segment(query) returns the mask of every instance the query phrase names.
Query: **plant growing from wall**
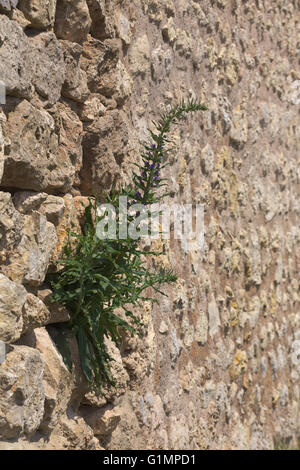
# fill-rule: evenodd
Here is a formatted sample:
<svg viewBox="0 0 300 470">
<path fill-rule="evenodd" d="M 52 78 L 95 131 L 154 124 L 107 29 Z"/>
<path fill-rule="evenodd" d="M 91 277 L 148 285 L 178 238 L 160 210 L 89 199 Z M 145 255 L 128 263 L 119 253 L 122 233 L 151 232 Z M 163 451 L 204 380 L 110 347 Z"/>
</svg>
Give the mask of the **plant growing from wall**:
<svg viewBox="0 0 300 470">
<path fill-rule="evenodd" d="M 60 349 L 67 364 L 71 368 L 70 356 L 64 332 L 68 330 L 77 338 L 83 371 L 91 389 L 100 393 L 104 383 L 115 385 L 110 369 L 111 358 L 105 344 L 105 337 L 109 337 L 117 346 L 121 344 L 123 332 L 127 330 L 138 335 L 136 327 L 141 324 L 132 310 L 146 300 L 158 303 L 157 299 L 146 294 L 151 287 L 155 292 L 163 294 L 161 289 L 164 284 L 170 284 L 176 281 L 176 277 L 172 271 L 160 268 L 158 272 L 151 272 L 144 265 L 143 258 L 148 255 L 155 256 L 161 253 L 144 251 L 137 239 L 119 237 L 118 226 L 115 240 L 99 238 L 97 231 L 97 226 L 107 214 L 98 214 L 99 201 L 96 196 L 85 209 L 82 234 L 69 233 L 69 240 L 64 249 L 63 259 L 58 262 L 63 268 L 57 272 L 48 276 L 53 290 L 52 301 L 66 306 L 70 313 L 70 320 L 61 331 Z M 157 123 L 153 122 L 155 131 L 150 131 L 150 142 L 142 143 L 141 164 L 134 163 L 137 170 L 132 172 L 132 184 L 115 189 L 105 196 L 105 201 L 114 207 L 117 219 L 121 216 L 119 212 L 119 196 L 127 196 L 130 207 L 137 202 L 145 206 L 159 202 L 166 194 L 158 196 L 158 189 L 167 184 L 161 176 L 161 171 L 168 163 L 166 145 L 170 142 L 167 137 L 171 126 L 190 112 L 207 109 L 206 107 L 194 101 L 180 103 L 168 112 L 162 115 Z M 128 222 L 132 222 L 141 216 L 138 211 L 128 215 Z M 116 309 L 121 309 L 125 312 L 124 319 L 116 314 Z"/>
</svg>

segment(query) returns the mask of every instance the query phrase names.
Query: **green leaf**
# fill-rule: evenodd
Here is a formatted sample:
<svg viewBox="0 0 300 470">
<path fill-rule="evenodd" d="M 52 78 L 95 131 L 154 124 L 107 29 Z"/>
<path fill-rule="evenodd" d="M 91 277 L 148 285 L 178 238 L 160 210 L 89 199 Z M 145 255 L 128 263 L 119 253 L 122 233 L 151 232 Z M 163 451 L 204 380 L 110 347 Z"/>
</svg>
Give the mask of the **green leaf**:
<svg viewBox="0 0 300 470">
<path fill-rule="evenodd" d="M 77 335 L 78 344 L 81 362 L 82 369 L 85 376 L 88 381 L 88 382 L 92 383 L 93 381 L 93 372 L 92 359 L 89 339 L 88 339 L 84 330 L 83 329 L 79 329 Z"/>
</svg>

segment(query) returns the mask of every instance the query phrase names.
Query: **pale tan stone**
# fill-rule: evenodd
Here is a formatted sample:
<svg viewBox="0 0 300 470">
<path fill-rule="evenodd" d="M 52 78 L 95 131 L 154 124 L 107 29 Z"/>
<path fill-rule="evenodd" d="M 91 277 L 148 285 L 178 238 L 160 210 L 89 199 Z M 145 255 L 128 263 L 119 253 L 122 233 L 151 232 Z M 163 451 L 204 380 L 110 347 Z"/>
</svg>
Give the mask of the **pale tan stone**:
<svg viewBox="0 0 300 470">
<path fill-rule="evenodd" d="M 23 327 L 23 322 L 22 309 L 25 303 L 27 294 L 24 287 L 11 281 L 2 274 L 0 274 L 0 340 L 8 343 L 16 341 L 21 335 Z"/>
<path fill-rule="evenodd" d="M 40 353 L 32 348 L 24 346 L 14 346 L 12 350 L 7 353 L 5 362 L 0 367 L 0 439 L 6 439 L 17 438 L 24 435 L 31 436 L 38 428 L 42 420 L 44 411 L 44 396 L 43 379 L 44 365 Z"/>
<path fill-rule="evenodd" d="M 32 27 L 40 29 L 45 29 L 53 26 L 55 17 L 56 0 L 18 0 L 18 8 L 22 11 Z"/>
</svg>

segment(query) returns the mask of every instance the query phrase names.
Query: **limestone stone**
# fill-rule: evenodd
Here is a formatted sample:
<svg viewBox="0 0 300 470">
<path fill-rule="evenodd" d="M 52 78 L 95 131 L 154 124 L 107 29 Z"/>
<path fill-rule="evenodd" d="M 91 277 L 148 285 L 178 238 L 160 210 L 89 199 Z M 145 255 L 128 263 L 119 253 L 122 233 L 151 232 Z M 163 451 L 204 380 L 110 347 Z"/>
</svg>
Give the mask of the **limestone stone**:
<svg viewBox="0 0 300 470">
<path fill-rule="evenodd" d="M 8 257 L 7 264 L 3 270 L 9 278 L 17 282 L 22 282 L 26 284 L 37 286 L 43 282 L 45 277 L 50 260 L 51 255 L 57 243 L 57 237 L 54 225 L 47 221 L 46 217 L 38 212 L 34 211 L 30 216 L 24 215 L 24 231 L 20 242 L 15 250 Z"/>
<path fill-rule="evenodd" d="M 229 369 L 230 375 L 232 379 L 234 379 L 244 373 L 247 367 L 248 360 L 246 351 L 240 350 L 238 350 L 235 355 L 234 358 L 233 362 Z"/>
<path fill-rule="evenodd" d="M 98 441 L 95 437 L 91 428 L 86 423 L 82 417 L 76 415 L 71 417 L 64 416 L 60 420 L 58 430 L 51 434 L 50 443 L 51 448 L 55 449 L 86 450 L 103 450 Z"/>
<path fill-rule="evenodd" d="M 4 168 L 4 161 L 5 157 L 4 152 L 4 142 L 2 130 L 2 124 L 0 119 L 0 185 L 2 179 Z"/>
<path fill-rule="evenodd" d="M 30 25 L 30 21 L 27 20 L 22 12 L 18 9 L 13 9 L 10 13 L 9 15 L 10 19 L 14 21 L 21 27 L 24 32 L 29 25 Z"/>
<path fill-rule="evenodd" d="M 39 210 L 40 212 L 46 216 L 47 220 L 48 221 L 52 223 L 56 226 L 58 225 L 62 218 L 63 214 L 65 210 L 65 203 L 63 198 L 55 196 L 49 195 L 48 194 L 46 199 L 41 206 Z"/>
<path fill-rule="evenodd" d="M 176 33 L 175 46 L 176 49 L 180 55 L 184 55 L 186 57 L 190 57 L 192 49 L 192 44 L 190 35 L 187 31 L 179 29 L 176 29 Z"/>
<path fill-rule="evenodd" d="M 104 115 L 106 111 L 106 109 L 99 98 L 99 94 L 92 94 L 85 102 L 82 108 L 81 116 L 81 120 L 87 122 L 92 122 L 98 118 L 99 117 Z"/>
<path fill-rule="evenodd" d="M 40 353 L 35 349 L 24 346 L 15 346 L 7 353 L 5 362 L 0 367 L 0 435 L 1 439 L 8 439 L 17 438 L 20 436 L 31 436 L 38 428 L 42 420 L 44 412 L 44 396 L 43 379 L 44 365 Z"/>
<path fill-rule="evenodd" d="M 163 25 L 162 30 L 163 38 L 172 45 L 173 45 L 177 37 L 176 30 L 173 18 L 169 18 L 167 22 Z"/>
<path fill-rule="evenodd" d="M 170 358 L 172 362 L 172 366 L 176 366 L 175 365 L 177 361 L 180 356 L 182 350 L 183 344 L 182 346 L 182 342 L 177 336 L 177 334 L 175 329 L 172 329 L 170 333 L 172 342 L 170 349 Z"/>
<path fill-rule="evenodd" d="M 25 333 L 30 330 L 41 327 L 49 323 L 51 316 L 50 312 L 44 303 L 37 297 L 31 293 L 27 293 L 26 301 L 24 303 L 22 316 L 23 322 L 23 328 L 22 333 Z"/>
<path fill-rule="evenodd" d="M 0 365 L 5 362 L 6 356 L 6 344 L 2 341 L 0 339 Z"/>
<path fill-rule="evenodd" d="M 81 43 L 85 40 L 90 30 L 91 24 L 91 19 L 86 1 L 84 0 L 57 0 L 55 24 L 55 33 L 59 39 L 64 39 L 73 42 Z"/>
<path fill-rule="evenodd" d="M 148 37 L 145 33 L 144 35 L 139 37 L 131 46 L 129 53 L 129 59 L 131 71 L 133 75 L 143 75 L 150 71 L 150 46 Z"/>
<path fill-rule="evenodd" d="M 109 97 L 114 97 L 118 105 L 122 105 L 127 98 L 131 95 L 133 83 L 131 78 L 122 62 L 119 59 L 114 69 L 113 75 L 110 70 L 109 73 L 102 75 L 99 82 L 98 91 L 103 95 Z"/>
<path fill-rule="evenodd" d="M 15 22 L 9 20 L 5 15 L 0 15 L 0 54 L 1 58 L 0 69 L 0 74 L 1 80 L 5 83 L 7 95 L 29 98 L 32 96 L 33 90 L 32 81 L 35 64 L 35 58 L 34 53 L 30 45 L 30 42 L 20 26 Z"/>
<path fill-rule="evenodd" d="M 123 14 L 124 13 L 120 11 L 118 14 L 117 23 L 117 27 L 118 35 L 127 46 L 131 43 L 132 38 L 132 34 L 131 23 L 127 16 Z"/>
<path fill-rule="evenodd" d="M 40 58 L 36 61 L 36 65 L 33 77 L 33 83 L 37 92 L 45 99 L 49 101 L 50 104 L 54 104 L 59 100 L 63 83 L 65 78 L 65 68 L 62 48 L 54 33 L 50 32 L 46 32 L 32 37 L 31 40 L 35 53 Z"/>
<path fill-rule="evenodd" d="M 121 419 L 121 411 L 116 407 L 113 408 L 109 406 L 110 407 L 104 407 L 99 409 L 90 407 L 84 407 L 80 410 L 84 418 L 88 425 L 92 428 L 95 435 L 102 438 L 111 435 L 119 423 Z"/>
<path fill-rule="evenodd" d="M 165 2 L 161 2 L 161 0 L 151 0 L 145 8 L 145 12 L 146 12 L 149 18 L 149 20 L 154 22 L 158 24 L 162 21 L 163 15 L 163 14 L 162 10 L 165 5 Z"/>
<path fill-rule="evenodd" d="M 170 421 L 170 426 L 169 441 L 171 448 L 189 449 L 189 432 L 186 420 L 183 414 L 180 414 L 176 416 L 171 416 Z"/>
<path fill-rule="evenodd" d="M 24 14 L 26 18 L 30 21 L 30 25 L 35 28 L 40 29 L 46 29 L 50 27 L 53 27 L 55 18 L 56 0 L 18 0 L 18 7 Z"/>
<path fill-rule="evenodd" d="M 174 62 L 172 54 L 170 50 L 165 50 L 160 46 L 151 52 L 151 72 L 154 80 L 160 83 L 163 79 L 165 73 L 169 75 L 172 69 L 173 63 Z"/>
<path fill-rule="evenodd" d="M 90 36 L 89 36 L 87 41 L 83 45 L 83 53 L 81 59 L 81 67 L 86 73 L 89 90 L 93 93 L 102 93 L 102 88 L 105 92 L 105 84 L 109 87 L 109 75 L 115 83 L 117 75 L 115 68 L 118 62 L 121 58 L 121 41 L 118 39 L 108 39 L 105 41 L 101 41 Z"/>
<path fill-rule="evenodd" d="M 90 92 L 87 86 L 87 81 L 86 72 L 80 68 L 80 58 L 83 50 L 80 44 L 62 40 L 60 43 L 63 49 L 64 56 L 65 72 L 65 80 L 63 84 L 62 91 L 62 95 L 68 98 L 77 102 L 84 102 L 87 98 Z"/>
<path fill-rule="evenodd" d="M 45 395 L 45 401 L 44 405 L 45 409 L 43 419 L 39 429 L 47 430 L 53 429 L 56 425 L 61 415 L 66 411 L 71 395 L 72 379 L 71 374 L 66 367 L 61 356 L 58 352 L 47 331 L 45 328 L 36 328 L 34 332 L 36 344 L 35 345 L 36 349 L 40 352 L 44 362 L 43 386 Z"/>
<path fill-rule="evenodd" d="M 61 220 L 59 224 L 56 229 L 57 237 L 57 243 L 51 257 L 51 262 L 53 263 L 62 257 L 64 247 L 69 237 L 68 232 L 69 230 L 76 233 L 80 233 L 81 230 L 74 202 L 74 198 L 69 194 L 66 194 L 63 199 L 65 204 L 65 209 Z"/>
<path fill-rule="evenodd" d="M 194 327 L 192 324 L 191 325 L 187 316 L 184 316 L 182 322 L 181 327 L 182 331 L 183 341 L 184 345 L 188 348 L 191 347 L 192 344 L 194 339 Z"/>
<path fill-rule="evenodd" d="M 115 22 L 114 13 L 115 9 L 112 2 L 108 2 L 104 0 L 87 0 L 87 4 L 89 9 L 90 14 L 92 23 L 91 26 L 91 33 L 95 38 L 103 40 L 107 38 L 111 38 L 115 36 Z"/>
<path fill-rule="evenodd" d="M 214 296 L 211 301 L 208 305 L 209 326 L 209 333 L 212 338 L 219 330 L 220 325 L 220 321 L 219 310 L 216 302 Z"/>
<path fill-rule="evenodd" d="M 0 12 L 8 13 L 12 11 L 11 10 L 17 6 L 18 2 L 18 0 L 0 0 Z"/>
<path fill-rule="evenodd" d="M 230 137 L 234 143 L 238 145 L 242 145 L 246 143 L 248 139 L 248 122 L 244 112 L 241 110 L 239 106 L 234 109 L 232 117 L 232 122 L 233 124 L 230 130 Z"/>
<path fill-rule="evenodd" d="M 57 160 L 58 137 L 55 131 L 55 124 L 53 118 L 44 110 L 34 108 L 28 101 L 24 100 L 17 105 L 9 114 L 7 122 L 5 126 L 5 134 L 10 135 L 11 141 L 10 148 L 5 160 L 4 171 L 2 182 L 2 186 L 38 190 L 58 189 L 70 186 L 70 182 L 60 166 L 62 164 Z"/>
<path fill-rule="evenodd" d="M 6 192 L 0 192 L 0 250 L 7 250 L 9 251 L 14 250 L 21 240 L 24 226 L 24 219 L 20 213 L 16 210 L 13 204 L 11 194 Z M 2 255 L 6 257 L 7 251 Z"/>
<path fill-rule="evenodd" d="M 83 152 L 82 148 L 83 126 L 75 112 L 68 106 L 64 103 L 60 103 L 56 106 L 58 112 L 55 117 L 60 121 L 60 129 L 58 153 L 58 160 L 70 183 L 68 183 L 78 187 L 80 183 L 78 176 L 82 165 L 82 156 Z"/>
<path fill-rule="evenodd" d="M 195 328 L 195 339 L 199 344 L 203 345 L 207 342 L 208 336 L 208 321 L 207 314 L 202 310 L 200 310 L 198 315 L 198 319 Z"/>
<path fill-rule="evenodd" d="M 211 174 L 214 168 L 214 153 L 210 145 L 208 144 L 202 149 L 201 154 L 201 167 L 203 172 L 207 175 Z"/>
<path fill-rule="evenodd" d="M 168 332 L 169 328 L 165 321 L 163 320 L 162 320 L 159 327 L 159 332 L 162 334 L 166 334 Z"/>
<path fill-rule="evenodd" d="M 76 214 L 78 218 L 78 220 L 81 226 L 83 225 L 84 219 L 85 208 L 89 205 L 89 198 L 84 196 L 75 196 L 73 199 L 76 211 Z"/>
<path fill-rule="evenodd" d="M 108 354 L 113 358 L 111 366 L 111 373 L 113 378 L 118 384 L 118 390 L 114 391 L 108 386 L 103 387 L 103 396 L 109 401 L 111 401 L 113 396 L 118 396 L 122 395 L 125 391 L 129 382 L 129 373 L 131 366 L 137 370 L 138 364 L 133 359 L 130 364 L 130 360 L 126 361 L 122 358 L 120 351 L 112 340 L 106 337 L 105 342 Z"/>
<path fill-rule="evenodd" d="M 251 299 L 249 307 L 249 321 L 251 328 L 254 328 L 258 321 L 260 313 L 261 307 L 261 305 L 260 300 L 258 296 L 253 296 Z"/>
<path fill-rule="evenodd" d="M 63 198 L 56 196 L 49 195 L 46 193 L 36 193 L 32 191 L 21 191 L 15 193 L 13 199 L 14 205 L 17 210 L 23 214 L 29 214 L 33 211 L 37 211 L 45 215 L 48 221 L 52 223 L 56 226 L 58 225 L 63 215 L 65 208 L 65 204 Z"/>
<path fill-rule="evenodd" d="M 12 281 L 2 274 L 0 274 L 0 340 L 7 343 L 16 341 L 21 335 L 23 327 L 23 320 L 22 309 L 25 303 L 27 294 L 26 290 L 23 286 Z"/>
<path fill-rule="evenodd" d="M 115 110 L 98 119 L 87 127 L 83 140 L 83 166 L 81 172 L 81 188 L 84 194 L 91 194 L 94 187 L 109 188 L 116 184 L 120 177 L 120 165 L 125 157 L 126 151 L 130 137 L 128 128 L 124 113 L 121 111 Z"/>
<path fill-rule="evenodd" d="M 250 280 L 256 285 L 260 285 L 262 281 L 261 274 L 261 253 L 259 243 L 259 239 L 258 234 L 256 230 L 252 230 L 251 233 L 252 248 L 251 259 L 251 273 Z"/>
<path fill-rule="evenodd" d="M 45 201 L 47 197 L 47 193 L 37 193 L 33 191 L 19 191 L 14 194 L 13 198 L 13 202 L 14 206 L 20 213 L 25 214 L 29 214 L 33 211 L 39 209 L 41 205 Z"/>
</svg>

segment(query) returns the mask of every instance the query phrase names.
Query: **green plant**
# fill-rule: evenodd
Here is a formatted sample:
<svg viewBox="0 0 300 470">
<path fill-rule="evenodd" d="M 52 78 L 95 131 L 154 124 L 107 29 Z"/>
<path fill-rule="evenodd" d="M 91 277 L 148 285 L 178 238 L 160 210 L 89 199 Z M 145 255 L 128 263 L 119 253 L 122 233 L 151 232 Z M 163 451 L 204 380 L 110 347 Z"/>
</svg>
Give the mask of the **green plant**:
<svg viewBox="0 0 300 470">
<path fill-rule="evenodd" d="M 161 288 L 163 284 L 171 284 L 177 279 L 172 271 L 161 268 L 158 272 L 151 272 L 143 265 L 143 256 L 148 255 L 156 256 L 160 253 L 141 250 L 138 241 L 129 237 L 122 239 L 118 237 L 118 223 L 117 228 L 116 239 L 100 239 L 97 234 L 97 224 L 104 220 L 106 214 L 98 215 L 99 199 L 95 196 L 94 200 L 90 199 L 85 211 L 82 234 L 69 233 L 69 240 L 64 250 L 64 257 L 58 262 L 63 268 L 57 272 L 48 276 L 53 290 L 52 301 L 66 306 L 70 310 L 71 319 L 65 327 L 77 338 L 81 359 L 82 368 L 92 390 L 100 392 L 104 382 L 115 384 L 110 372 L 109 364 L 112 359 L 108 354 L 105 344 L 105 337 L 109 337 L 119 346 L 122 340 L 122 333 L 126 330 L 132 333 L 137 333 L 136 327 L 140 322 L 130 309 L 140 305 L 144 301 L 158 302 L 156 298 L 147 296 L 144 291 L 149 287 L 162 294 Z M 156 131 L 150 131 L 151 141 L 142 144 L 141 164 L 134 164 L 140 173 L 132 172 L 132 184 L 115 189 L 105 196 L 105 201 L 114 207 L 118 220 L 121 215 L 119 211 L 119 196 L 127 196 L 130 206 L 138 202 L 145 206 L 159 202 L 166 194 L 159 196 L 156 191 L 166 184 L 160 175 L 161 169 L 168 165 L 165 145 L 170 142 L 167 137 L 171 125 L 181 119 L 187 113 L 208 108 L 193 101 L 187 103 L 181 102 L 167 113 L 162 115 L 158 123 L 152 122 Z M 64 335 L 62 336 L 61 350 L 66 362 L 70 366 L 70 357 Z M 123 309 L 128 321 L 114 313 L 119 307 Z M 137 212 L 128 216 L 128 223 L 133 221 L 141 215 Z"/>
</svg>

